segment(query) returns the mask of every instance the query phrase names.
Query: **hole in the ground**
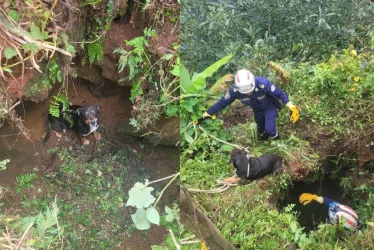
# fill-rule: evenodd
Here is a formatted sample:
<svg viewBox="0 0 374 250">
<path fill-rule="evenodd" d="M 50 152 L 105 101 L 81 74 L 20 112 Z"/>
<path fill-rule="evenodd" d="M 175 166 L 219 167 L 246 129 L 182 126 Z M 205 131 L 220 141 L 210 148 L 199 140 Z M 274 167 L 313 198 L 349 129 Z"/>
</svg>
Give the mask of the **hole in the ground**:
<svg viewBox="0 0 374 250">
<path fill-rule="evenodd" d="M 304 227 L 307 232 L 317 229 L 319 224 L 329 222 L 328 211 L 328 207 L 313 201 L 307 205 L 303 205 L 299 203 L 299 198 L 302 193 L 308 193 L 315 194 L 333 199 L 342 204 L 349 205 L 350 200 L 347 196 L 343 197 L 344 191 L 338 184 L 332 181 L 327 179 L 327 180 L 312 182 L 314 183 L 299 182 L 295 182 L 292 187 L 288 191 L 288 195 L 281 201 L 279 205 L 280 209 L 286 208 L 289 204 L 295 204 L 294 211 L 300 212 L 298 219 L 300 226 Z"/>
<path fill-rule="evenodd" d="M 309 182 L 294 182 L 292 186 L 288 189 L 287 194 L 284 199 L 278 203 L 278 207 L 281 211 L 290 204 L 295 204 L 294 211 L 298 212 L 299 214 L 298 220 L 301 226 L 304 227 L 306 232 L 317 229 L 319 224 L 324 223 L 329 223 L 328 208 L 327 206 L 320 204 L 315 201 L 313 201 L 305 206 L 299 203 L 299 198 L 302 193 L 309 193 L 324 197 L 327 197 L 336 201 L 341 204 L 349 206 L 355 209 L 353 202 L 353 197 L 348 196 L 349 190 L 344 190 L 339 184 L 342 178 L 347 176 L 347 171 L 349 172 L 351 167 L 357 165 L 356 156 L 353 154 L 342 156 L 332 156 L 322 164 L 318 180 L 311 183 Z"/>
<path fill-rule="evenodd" d="M 299 212 L 298 220 L 301 226 L 304 227 L 306 232 L 317 229 L 319 224 L 324 223 L 329 223 L 328 211 L 328 207 L 314 201 L 304 206 L 299 202 L 299 198 L 302 193 L 309 193 L 324 197 L 327 197 L 340 203 L 351 207 L 354 209 L 353 199 L 347 195 L 350 190 L 344 190 L 339 184 L 342 177 L 346 177 L 347 173 L 351 167 L 355 166 L 357 163 L 353 154 L 339 157 L 333 156 L 321 165 L 322 172 L 318 174 L 320 177 L 315 181 L 311 183 L 309 182 L 294 182 L 287 192 L 287 194 L 284 199 L 279 202 L 278 207 L 282 210 L 290 204 L 295 204 L 294 211 Z"/>
<path fill-rule="evenodd" d="M 293 187 L 288 190 L 288 194 L 279 204 L 279 208 L 282 210 L 290 204 L 295 204 L 294 211 L 298 212 L 299 214 L 298 220 L 301 226 L 305 227 L 305 231 L 309 232 L 309 231 L 317 229 L 319 224 L 329 222 L 328 211 L 328 207 L 324 205 L 318 203 L 313 201 L 305 206 L 299 203 L 299 198 L 302 193 L 309 193 L 316 194 L 319 196 L 327 197 L 336 201 L 342 204 L 350 206 L 350 197 L 344 195 L 344 190 L 337 184 L 339 183 L 328 179 L 322 180 L 311 183 L 301 182 L 297 182 L 293 183 Z"/>
</svg>

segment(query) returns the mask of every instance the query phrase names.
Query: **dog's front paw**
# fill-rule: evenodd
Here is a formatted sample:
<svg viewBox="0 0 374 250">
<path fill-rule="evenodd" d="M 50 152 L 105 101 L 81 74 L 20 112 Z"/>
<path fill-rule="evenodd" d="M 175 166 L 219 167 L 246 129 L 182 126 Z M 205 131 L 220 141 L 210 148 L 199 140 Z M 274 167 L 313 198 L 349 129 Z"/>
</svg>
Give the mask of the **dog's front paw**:
<svg viewBox="0 0 374 250">
<path fill-rule="evenodd" d="M 101 140 L 102 138 L 100 133 L 96 132 L 94 132 L 94 136 L 96 140 Z"/>
<path fill-rule="evenodd" d="M 231 177 L 227 178 L 222 181 L 225 183 L 238 183 L 239 182 L 239 178 Z"/>
<path fill-rule="evenodd" d="M 62 134 L 58 132 L 53 130 L 54 134 L 55 132 L 56 137 L 61 138 L 62 138 Z"/>
<path fill-rule="evenodd" d="M 89 140 L 83 137 L 82 139 L 82 143 L 85 145 L 89 145 Z"/>
<path fill-rule="evenodd" d="M 239 184 L 242 185 L 246 185 L 247 183 L 247 179 L 246 178 L 242 178 L 239 180 Z"/>
</svg>

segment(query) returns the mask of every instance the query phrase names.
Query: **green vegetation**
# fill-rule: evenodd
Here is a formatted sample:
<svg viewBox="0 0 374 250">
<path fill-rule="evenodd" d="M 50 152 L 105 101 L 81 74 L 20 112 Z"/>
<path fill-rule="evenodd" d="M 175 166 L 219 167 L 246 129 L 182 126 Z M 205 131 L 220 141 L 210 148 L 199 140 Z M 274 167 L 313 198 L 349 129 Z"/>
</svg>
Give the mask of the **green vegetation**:
<svg viewBox="0 0 374 250">
<path fill-rule="evenodd" d="M 368 39 L 368 31 L 373 28 L 373 7 L 369 0 L 357 1 L 295 1 L 281 0 L 276 2 L 272 0 L 256 1 L 245 0 L 239 1 L 223 0 L 222 3 L 206 1 L 202 2 L 191 0 L 181 2 L 181 52 L 183 61 L 188 69 L 194 72 L 200 72 L 212 63 L 230 53 L 234 55 L 233 61 L 223 69 L 234 70 L 238 67 L 247 67 L 262 73 L 263 65 L 270 61 L 286 60 L 312 62 L 322 59 L 327 60 L 333 50 L 347 48 L 351 43 L 357 48 L 364 48 L 362 41 Z"/>
<path fill-rule="evenodd" d="M 118 48 L 113 51 L 120 55 L 118 66 L 119 73 L 128 68 L 129 72 L 128 76 L 120 81 L 132 81 L 130 100 L 136 103 L 133 109 L 133 117 L 130 122 L 136 129 L 140 129 L 154 125 L 156 121 L 160 118 L 163 112 L 168 117 L 172 117 L 178 115 L 178 96 L 180 60 L 178 51 L 179 47 L 179 43 L 173 44 L 173 53 L 164 54 L 161 58 L 154 62 L 154 54 L 150 49 L 148 38 L 157 36 L 155 31 L 149 28 L 144 28 L 144 35 L 135 38 L 129 41 L 125 41 L 127 46 L 133 46 L 132 50 L 128 51 L 123 48 Z M 146 93 L 142 90 L 149 89 Z"/>
<path fill-rule="evenodd" d="M 18 183 L 17 193 L 19 193 L 25 188 L 30 188 L 33 180 L 37 178 L 37 175 L 33 173 L 31 173 L 22 175 L 16 177 L 17 185 Z"/>
<path fill-rule="evenodd" d="M 363 18 L 373 10 L 374 5 L 366 1 L 353 2 L 343 1 L 309 1 L 305 2 L 291 1 L 278 1 L 275 8 L 274 1 L 224 1 L 220 4 L 211 2 L 199 3 L 187 0 L 182 2 L 181 23 L 182 36 L 181 99 L 181 183 L 190 190 L 190 194 L 226 238 L 238 249 L 371 249 L 374 245 L 372 215 L 374 211 L 373 190 L 373 175 L 370 165 L 359 166 L 358 157 L 368 153 L 373 142 L 367 132 L 373 130 L 373 105 L 374 49 L 371 18 Z M 277 123 L 282 139 L 277 141 L 258 141 L 256 133 L 256 127 L 253 117 L 243 119 L 240 113 L 247 109 L 236 101 L 229 108 L 222 111 L 215 120 L 208 119 L 196 126 L 196 122 L 208 108 L 223 96 L 232 83 L 230 74 L 243 67 L 247 67 L 257 75 L 262 75 L 281 86 L 300 110 L 300 121 L 295 124 L 289 122 L 289 111 L 284 107 L 280 112 Z M 364 226 L 361 233 L 348 231 L 336 225 L 320 224 L 318 228 L 307 233 L 298 223 L 298 214 L 291 203 L 283 210 L 276 206 L 286 194 L 287 189 L 295 181 L 311 181 L 322 178 L 335 178 L 354 199 L 348 205 L 356 209 Z M 234 169 L 228 162 L 231 147 L 222 141 L 246 147 L 252 155 L 257 156 L 267 153 L 275 153 L 284 157 L 287 163 L 286 172 L 279 176 L 271 176 L 244 186 L 232 187 L 225 191 L 209 194 L 203 191 L 215 190 L 222 179 L 232 176 Z M 335 165 L 325 169 L 324 162 L 335 160 Z M 342 171 L 348 171 L 349 177 L 342 177 Z"/>
<path fill-rule="evenodd" d="M 22 198 L 16 213 L 0 214 L 0 231 L 4 232 L 6 226 L 12 229 L 12 238 L 20 240 L 29 225 L 33 223 L 31 230 L 22 242 L 37 249 L 43 249 L 48 245 L 54 248 L 73 249 L 81 248 L 88 249 L 117 249 L 123 240 L 123 235 L 129 238 L 137 230 L 133 225 L 131 217 L 135 214 L 135 210 L 125 208 L 125 203 L 132 198 L 127 194 L 134 182 L 140 182 L 151 177 L 142 168 L 143 163 L 136 151 L 129 147 L 124 147 L 116 152 L 116 146 L 105 140 L 97 144 L 97 149 L 92 157 L 91 151 L 84 148 L 52 148 L 47 153 L 58 156 L 55 163 L 58 167 L 53 171 L 49 171 L 45 179 L 37 178 L 36 172 L 17 176 L 18 192 Z M 153 204 L 153 212 L 157 212 L 159 220 L 157 224 L 162 225 L 172 230 L 179 237 L 178 228 L 179 218 L 177 204 L 167 206 L 162 202 L 162 213 L 159 213 L 161 205 Z M 160 200 L 163 190 L 156 186 L 155 190 Z M 147 234 L 142 234 L 142 238 L 147 242 Z"/>
</svg>

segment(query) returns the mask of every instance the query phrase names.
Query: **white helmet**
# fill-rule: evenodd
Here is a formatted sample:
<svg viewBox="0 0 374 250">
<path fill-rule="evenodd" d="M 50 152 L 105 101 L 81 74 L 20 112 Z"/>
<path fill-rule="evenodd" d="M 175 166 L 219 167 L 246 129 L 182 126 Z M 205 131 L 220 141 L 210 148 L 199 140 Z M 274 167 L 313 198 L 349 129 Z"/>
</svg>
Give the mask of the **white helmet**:
<svg viewBox="0 0 374 250">
<path fill-rule="evenodd" d="M 237 90 L 241 93 L 245 94 L 249 93 L 253 91 L 255 87 L 255 83 L 254 76 L 250 71 L 245 69 L 238 70 L 235 76 L 235 84 L 239 89 Z"/>
<path fill-rule="evenodd" d="M 333 208 L 330 207 L 329 212 L 329 216 L 332 223 L 334 224 L 338 222 L 338 218 L 340 222 L 341 221 L 342 221 L 344 217 L 344 227 L 353 230 L 357 229 L 358 225 L 358 216 L 356 212 L 354 210 L 347 206 L 339 204 Z"/>
</svg>

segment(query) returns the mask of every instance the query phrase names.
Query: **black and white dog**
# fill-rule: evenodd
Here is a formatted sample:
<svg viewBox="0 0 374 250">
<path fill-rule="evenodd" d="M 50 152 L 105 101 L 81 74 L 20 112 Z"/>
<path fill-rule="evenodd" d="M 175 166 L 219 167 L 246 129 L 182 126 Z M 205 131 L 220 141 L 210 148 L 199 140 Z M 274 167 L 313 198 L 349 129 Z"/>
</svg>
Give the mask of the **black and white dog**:
<svg viewBox="0 0 374 250">
<path fill-rule="evenodd" d="M 230 154 L 230 158 L 229 163 L 232 163 L 236 170 L 237 175 L 240 179 L 239 183 L 243 185 L 246 184 L 248 180 L 256 180 L 264 177 L 268 175 L 273 173 L 277 174 L 283 171 L 282 162 L 283 162 L 283 158 L 277 155 L 273 154 L 269 154 L 263 155 L 259 157 L 247 157 L 247 153 L 246 150 L 233 149 Z"/>
<path fill-rule="evenodd" d="M 43 139 L 43 143 L 45 143 L 49 140 L 51 130 L 53 130 L 58 138 L 62 137 L 62 133 L 64 133 L 69 129 L 75 130 L 78 134 L 81 140 L 84 145 L 89 145 L 89 140 L 85 138 L 87 136 L 92 133 L 93 133 L 96 140 L 100 140 L 101 138 L 100 134 L 97 131 L 100 125 L 98 121 L 98 117 L 100 105 L 90 105 L 82 107 L 83 106 L 69 104 L 69 110 L 63 111 L 62 105 L 60 102 L 59 107 L 59 111 L 60 115 L 58 118 L 53 116 L 49 113 L 46 122 L 46 134 Z"/>
</svg>

